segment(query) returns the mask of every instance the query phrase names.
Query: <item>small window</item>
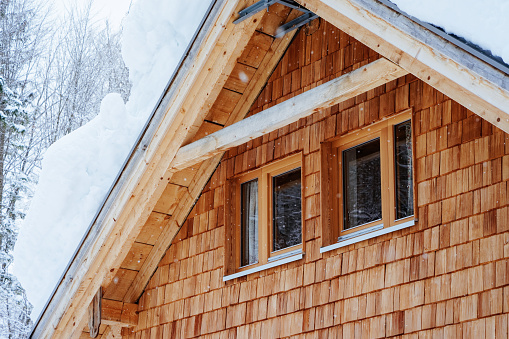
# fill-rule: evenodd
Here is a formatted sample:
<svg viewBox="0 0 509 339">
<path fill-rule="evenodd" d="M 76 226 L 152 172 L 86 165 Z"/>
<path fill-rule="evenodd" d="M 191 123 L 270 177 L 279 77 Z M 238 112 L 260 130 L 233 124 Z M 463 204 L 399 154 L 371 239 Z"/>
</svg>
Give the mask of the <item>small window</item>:
<svg viewBox="0 0 509 339">
<path fill-rule="evenodd" d="M 241 266 L 245 266 L 257 263 L 258 261 L 258 178 L 241 184 L 241 226 Z"/>
<path fill-rule="evenodd" d="M 272 245 L 273 251 L 277 251 L 301 244 L 302 240 L 302 225 L 301 176 L 301 169 L 297 168 L 288 172 L 272 177 L 272 230 L 273 238 Z"/>
<path fill-rule="evenodd" d="M 368 126 L 352 135 L 348 135 L 322 146 L 322 220 L 325 245 L 348 239 L 383 229 L 387 229 L 412 220 L 414 216 L 412 153 L 412 135 L 411 112 L 406 112 L 381 122 Z"/>
<path fill-rule="evenodd" d="M 227 254 L 234 263 L 228 273 L 240 271 L 272 262 L 302 250 L 302 173 L 301 169 L 302 155 L 297 154 L 232 179 L 228 185 L 226 219 L 230 226 L 231 237 L 227 234 L 226 241 L 231 253 Z"/>
</svg>

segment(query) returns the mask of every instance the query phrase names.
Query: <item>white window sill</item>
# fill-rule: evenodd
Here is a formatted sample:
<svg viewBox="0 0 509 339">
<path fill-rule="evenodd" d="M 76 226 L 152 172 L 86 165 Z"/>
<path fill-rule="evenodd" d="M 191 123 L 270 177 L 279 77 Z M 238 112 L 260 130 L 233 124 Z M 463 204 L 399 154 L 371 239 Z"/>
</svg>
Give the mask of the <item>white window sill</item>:
<svg viewBox="0 0 509 339">
<path fill-rule="evenodd" d="M 356 243 L 379 236 L 410 227 L 415 225 L 415 220 L 414 219 L 408 221 L 391 227 L 379 229 L 368 233 L 362 233 L 357 236 L 352 236 L 356 233 L 351 233 L 353 235 L 344 240 L 331 245 L 320 248 L 320 253 L 324 253 L 329 251 L 343 247 Z"/>
<path fill-rule="evenodd" d="M 248 275 L 254 273 L 269 269 L 270 268 L 276 267 L 281 265 L 299 260 L 303 258 L 304 254 L 302 251 L 301 253 L 283 258 L 283 259 L 270 262 L 266 264 L 259 266 L 229 275 L 223 277 L 223 282 Z"/>
</svg>

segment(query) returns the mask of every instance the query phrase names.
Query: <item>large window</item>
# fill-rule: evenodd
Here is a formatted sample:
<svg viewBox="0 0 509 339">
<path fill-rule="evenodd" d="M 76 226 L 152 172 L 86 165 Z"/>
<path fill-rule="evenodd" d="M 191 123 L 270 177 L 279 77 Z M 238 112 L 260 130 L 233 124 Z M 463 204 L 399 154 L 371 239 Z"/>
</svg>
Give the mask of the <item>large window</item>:
<svg viewBox="0 0 509 339">
<path fill-rule="evenodd" d="M 389 119 L 369 126 L 360 131 L 322 145 L 322 217 L 325 245 L 343 241 L 377 231 L 394 229 L 399 225 L 413 225 L 414 206 L 413 193 L 412 146 L 412 134 L 411 113 L 405 112 Z"/>
<path fill-rule="evenodd" d="M 234 264 L 233 271 L 237 272 L 277 261 L 302 252 L 302 173 L 301 169 L 302 155 L 297 154 L 237 177 L 229 181 L 229 192 L 227 196 L 227 203 L 230 207 L 226 218 L 230 220 L 231 238 L 228 234 L 226 241 L 230 243 Z"/>
</svg>

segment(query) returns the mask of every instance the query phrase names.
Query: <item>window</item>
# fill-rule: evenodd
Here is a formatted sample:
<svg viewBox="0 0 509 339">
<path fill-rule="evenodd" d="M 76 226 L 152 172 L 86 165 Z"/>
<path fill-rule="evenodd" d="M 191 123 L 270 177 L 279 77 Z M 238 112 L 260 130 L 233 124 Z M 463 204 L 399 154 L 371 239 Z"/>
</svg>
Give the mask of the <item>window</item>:
<svg viewBox="0 0 509 339">
<path fill-rule="evenodd" d="M 229 181 L 226 203 L 229 207 L 225 213 L 227 225 L 230 224 L 226 240 L 230 249 L 227 256 L 231 266 L 227 273 L 237 272 L 263 266 L 302 253 L 302 173 L 301 169 L 302 155 L 297 154 L 237 177 Z"/>
<path fill-rule="evenodd" d="M 407 111 L 384 121 L 368 126 L 352 135 L 347 135 L 339 139 L 322 145 L 322 220 L 325 246 L 349 240 L 346 244 L 357 242 L 353 238 L 363 236 L 358 241 L 412 225 L 414 218 L 412 154 L 412 133 L 411 112 Z M 331 249 L 339 247 L 334 245 Z"/>
</svg>

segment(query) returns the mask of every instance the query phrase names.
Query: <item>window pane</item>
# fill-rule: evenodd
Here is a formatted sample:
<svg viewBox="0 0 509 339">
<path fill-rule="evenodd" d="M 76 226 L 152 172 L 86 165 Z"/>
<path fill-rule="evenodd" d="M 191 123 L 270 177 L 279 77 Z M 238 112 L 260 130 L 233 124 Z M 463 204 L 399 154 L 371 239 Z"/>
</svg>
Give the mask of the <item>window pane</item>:
<svg viewBox="0 0 509 339">
<path fill-rule="evenodd" d="M 344 214 L 344 229 L 348 229 L 357 226 L 377 220 L 382 218 L 381 197 L 381 180 L 380 157 L 380 139 L 378 138 L 347 150 L 343 151 L 343 174 Z"/>
<path fill-rule="evenodd" d="M 273 250 L 275 251 L 296 245 L 301 243 L 301 172 L 300 168 L 283 174 L 273 177 Z"/>
<path fill-rule="evenodd" d="M 414 214 L 413 207 L 413 191 L 412 168 L 412 152 L 411 129 L 411 122 L 407 121 L 394 127 L 395 139 L 395 161 L 396 203 L 396 219 L 404 218 Z"/>
<path fill-rule="evenodd" d="M 253 264 L 258 262 L 258 180 L 257 179 L 241 184 L 241 266 Z"/>
</svg>

